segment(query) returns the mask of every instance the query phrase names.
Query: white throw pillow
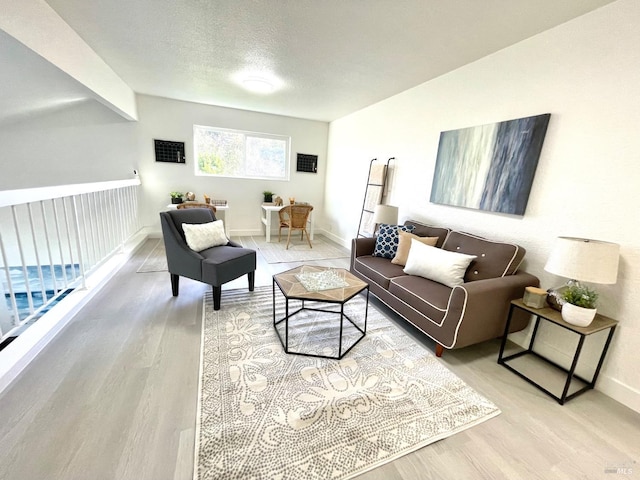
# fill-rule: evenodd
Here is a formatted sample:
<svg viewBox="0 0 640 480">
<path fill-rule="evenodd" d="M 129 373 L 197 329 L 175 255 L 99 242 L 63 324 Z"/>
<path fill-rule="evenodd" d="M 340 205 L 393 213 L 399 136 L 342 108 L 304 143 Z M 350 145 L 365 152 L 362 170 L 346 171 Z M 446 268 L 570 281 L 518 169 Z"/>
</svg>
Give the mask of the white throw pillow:
<svg viewBox="0 0 640 480">
<path fill-rule="evenodd" d="M 198 224 L 191 224 L 183 223 L 182 226 L 188 246 L 193 250 L 198 252 L 216 246 L 226 245 L 228 242 L 224 229 L 222 220 L 217 220 L 213 222 Z"/>
<path fill-rule="evenodd" d="M 477 257 L 473 255 L 469 255 L 443 250 L 440 248 L 426 245 L 412 238 L 410 248 L 404 272 L 411 275 L 416 275 L 453 287 L 464 283 L 464 276 L 469 265 Z"/>
</svg>

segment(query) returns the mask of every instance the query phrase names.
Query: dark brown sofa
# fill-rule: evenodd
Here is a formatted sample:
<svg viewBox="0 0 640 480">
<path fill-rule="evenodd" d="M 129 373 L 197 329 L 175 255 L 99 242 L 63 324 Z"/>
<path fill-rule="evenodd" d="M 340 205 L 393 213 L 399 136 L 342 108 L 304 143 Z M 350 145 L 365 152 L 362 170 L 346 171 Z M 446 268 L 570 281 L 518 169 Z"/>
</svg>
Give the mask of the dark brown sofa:
<svg viewBox="0 0 640 480">
<path fill-rule="evenodd" d="M 414 225 L 414 234 L 424 237 L 439 237 L 436 246 L 445 250 L 478 256 L 468 267 L 463 284 L 452 288 L 420 276 L 405 274 L 402 266 L 391 263 L 390 259 L 372 256 L 376 238 L 357 238 L 352 240 L 351 260 L 350 269 L 353 274 L 369 283 L 371 292 L 384 303 L 436 342 L 436 355 L 441 356 L 444 348 L 451 349 L 459 348 L 503 336 L 510 300 L 523 297 L 525 286 L 539 286 L 539 278 L 518 270 L 526 251 L 518 245 L 490 240 L 465 233 L 427 225 L 409 219 L 404 225 Z M 514 314 L 511 331 L 517 331 L 526 327 L 530 317 Z"/>
</svg>

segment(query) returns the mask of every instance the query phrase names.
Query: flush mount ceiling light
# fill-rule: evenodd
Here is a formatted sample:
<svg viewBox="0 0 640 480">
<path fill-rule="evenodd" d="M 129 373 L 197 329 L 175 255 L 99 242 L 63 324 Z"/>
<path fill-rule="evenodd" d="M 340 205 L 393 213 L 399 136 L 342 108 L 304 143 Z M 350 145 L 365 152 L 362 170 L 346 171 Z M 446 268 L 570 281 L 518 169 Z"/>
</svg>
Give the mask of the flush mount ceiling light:
<svg viewBox="0 0 640 480">
<path fill-rule="evenodd" d="M 285 87 L 285 83 L 268 69 L 260 68 L 247 68 L 236 72 L 232 75 L 231 80 L 237 85 L 253 93 L 264 95 L 273 93 Z"/>
<path fill-rule="evenodd" d="M 272 93 L 275 88 L 273 84 L 269 81 L 263 78 L 259 77 L 249 77 L 242 80 L 243 87 L 252 92 L 257 93 L 265 94 Z"/>
</svg>

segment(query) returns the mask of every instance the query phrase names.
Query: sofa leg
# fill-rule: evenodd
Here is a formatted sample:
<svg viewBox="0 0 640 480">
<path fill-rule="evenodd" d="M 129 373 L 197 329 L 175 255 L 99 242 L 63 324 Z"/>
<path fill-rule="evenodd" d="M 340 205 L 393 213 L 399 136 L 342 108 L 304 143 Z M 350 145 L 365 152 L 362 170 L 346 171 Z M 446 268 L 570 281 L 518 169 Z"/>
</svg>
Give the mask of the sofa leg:
<svg viewBox="0 0 640 480">
<path fill-rule="evenodd" d="M 179 275 L 175 274 L 170 274 L 172 291 L 172 294 L 174 297 L 179 295 Z"/>
<path fill-rule="evenodd" d="M 213 291 L 214 309 L 214 310 L 218 310 L 220 309 L 221 299 L 221 290 L 222 290 L 221 286 L 214 286 L 216 285 L 212 286 Z"/>
<path fill-rule="evenodd" d="M 436 346 L 435 351 L 436 357 L 441 357 L 443 353 L 444 349 L 444 347 L 440 344 L 436 343 Z"/>
<path fill-rule="evenodd" d="M 248 279 L 249 291 L 254 291 L 255 283 L 255 271 L 253 271 L 248 273 Z"/>
</svg>

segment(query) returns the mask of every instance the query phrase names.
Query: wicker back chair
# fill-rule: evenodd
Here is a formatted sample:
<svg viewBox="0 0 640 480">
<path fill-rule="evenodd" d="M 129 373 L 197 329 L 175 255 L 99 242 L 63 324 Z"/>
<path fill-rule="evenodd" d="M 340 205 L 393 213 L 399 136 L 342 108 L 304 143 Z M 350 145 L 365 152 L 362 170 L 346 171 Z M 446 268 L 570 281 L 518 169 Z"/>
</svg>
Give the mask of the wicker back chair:
<svg viewBox="0 0 640 480">
<path fill-rule="evenodd" d="M 210 204 L 195 202 L 184 202 L 177 205 L 177 209 L 198 208 L 207 208 L 211 210 L 215 214 L 217 210 L 215 206 Z"/>
<path fill-rule="evenodd" d="M 282 228 L 289 228 L 286 249 L 290 248 L 289 247 L 292 230 L 301 230 L 301 240 L 303 239 L 305 234 L 310 248 L 313 248 L 306 228 L 310 213 L 313 209 L 313 206 L 304 204 L 295 204 L 286 206 L 279 210 L 279 240 L 280 242 Z"/>
</svg>

